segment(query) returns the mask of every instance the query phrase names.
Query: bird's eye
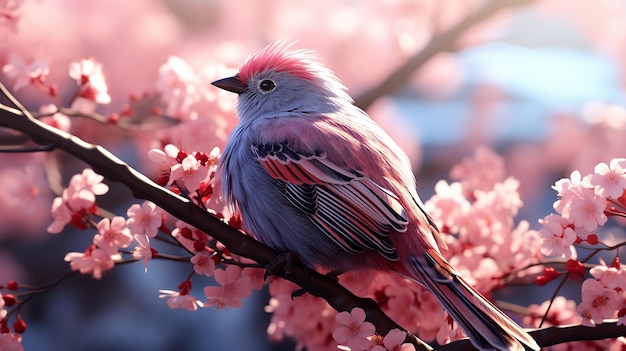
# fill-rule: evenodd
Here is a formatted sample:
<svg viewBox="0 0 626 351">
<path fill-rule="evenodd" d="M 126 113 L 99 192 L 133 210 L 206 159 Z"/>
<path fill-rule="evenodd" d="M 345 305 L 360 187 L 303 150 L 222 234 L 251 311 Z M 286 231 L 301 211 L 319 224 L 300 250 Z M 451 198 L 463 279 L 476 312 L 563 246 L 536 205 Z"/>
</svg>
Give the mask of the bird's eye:
<svg viewBox="0 0 626 351">
<path fill-rule="evenodd" d="M 260 81 L 259 88 L 263 91 L 268 92 L 274 89 L 276 85 L 275 84 L 272 80 L 267 79 Z"/>
</svg>

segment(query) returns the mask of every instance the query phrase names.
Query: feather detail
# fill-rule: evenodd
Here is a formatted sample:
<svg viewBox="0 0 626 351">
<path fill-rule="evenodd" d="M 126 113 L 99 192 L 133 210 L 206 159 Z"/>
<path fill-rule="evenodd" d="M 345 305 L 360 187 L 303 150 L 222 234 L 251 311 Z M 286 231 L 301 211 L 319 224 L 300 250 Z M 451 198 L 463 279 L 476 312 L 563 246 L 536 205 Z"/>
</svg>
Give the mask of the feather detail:
<svg viewBox="0 0 626 351">
<path fill-rule="evenodd" d="M 527 349 L 539 350 L 537 343 L 519 326 L 473 288 L 454 270 L 436 250 L 431 249 L 425 251 L 422 257 L 412 255 L 409 259 L 413 275 L 406 277 L 425 286 L 443 304 L 450 315 L 468 335 L 474 346 L 481 350 L 518 351 L 523 351 Z"/>
<path fill-rule="evenodd" d="M 399 259 L 396 250 L 388 236 L 391 231 L 402 232 L 407 229 L 408 221 L 405 211 L 397 196 L 377 184 L 357 171 L 344 169 L 328 160 L 324 154 L 303 155 L 288 147 L 286 143 L 274 143 L 276 144 L 252 145 L 252 151 L 261 165 L 271 177 L 279 181 L 278 185 L 290 204 L 309 216 L 312 222 L 333 241 L 349 253 L 358 254 L 367 249 L 376 251 L 389 260 L 395 261 Z"/>
</svg>

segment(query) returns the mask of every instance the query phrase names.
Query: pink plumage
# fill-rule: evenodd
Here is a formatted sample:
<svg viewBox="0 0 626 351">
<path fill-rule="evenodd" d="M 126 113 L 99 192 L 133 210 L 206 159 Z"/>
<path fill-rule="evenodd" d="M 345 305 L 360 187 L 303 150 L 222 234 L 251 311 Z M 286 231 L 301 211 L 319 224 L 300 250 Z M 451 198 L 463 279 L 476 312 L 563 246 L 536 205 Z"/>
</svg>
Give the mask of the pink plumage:
<svg viewBox="0 0 626 351">
<path fill-rule="evenodd" d="M 459 274 L 439 253 L 445 245 L 435 224 L 426 212 L 418 195 L 409 160 L 397 144 L 361 110 L 354 106 L 345 89 L 331 71 L 321 65 L 310 51 L 291 50 L 290 45 L 280 42 L 271 45 L 252 56 L 241 66 L 238 75 L 213 82 L 216 86 L 239 94 L 238 111 L 240 122 L 231 135 L 222 157 L 219 169 L 225 197 L 242 216 L 245 229 L 259 240 L 279 251 L 296 253 L 305 265 L 337 273 L 363 268 L 393 271 L 424 286 L 431 291 L 468 335 L 475 346 L 482 350 L 509 350 L 540 349 L 527 333 L 467 284 Z"/>
<path fill-rule="evenodd" d="M 279 41 L 267 47 L 262 51 L 260 51 L 246 61 L 239 69 L 239 77 L 243 82 L 247 82 L 255 73 L 271 69 L 278 72 L 284 71 L 303 79 L 311 80 L 316 77 L 315 70 L 311 69 L 314 64 L 314 57 L 312 52 L 303 50 L 292 51 L 292 52 L 287 51 L 291 45 L 283 41 Z"/>
</svg>

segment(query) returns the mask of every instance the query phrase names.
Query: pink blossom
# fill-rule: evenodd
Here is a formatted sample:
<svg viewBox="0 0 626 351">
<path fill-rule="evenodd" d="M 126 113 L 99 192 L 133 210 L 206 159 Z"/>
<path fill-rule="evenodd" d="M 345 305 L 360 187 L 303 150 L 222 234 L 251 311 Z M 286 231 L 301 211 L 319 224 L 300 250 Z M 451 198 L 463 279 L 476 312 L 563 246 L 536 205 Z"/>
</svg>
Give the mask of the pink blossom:
<svg viewBox="0 0 626 351">
<path fill-rule="evenodd" d="M 62 197 L 56 197 L 53 201 L 51 210 L 53 219 L 53 223 L 48 226 L 47 229 L 48 232 L 53 234 L 60 233 L 63 229 L 65 225 L 69 223 L 72 219 L 72 212 L 67 206 Z"/>
<path fill-rule="evenodd" d="M 59 112 L 57 107 L 53 104 L 49 104 L 40 106 L 39 112 L 47 116 L 42 117 L 41 121 L 53 127 L 66 132 L 69 132 L 71 127 L 71 122 L 70 118 L 66 115 Z"/>
<path fill-rule="evenodd" d="M 125 248 L 129 246 L 133 239 L 129 229 L 127 227 L 125 218 L 117 216 L 110 220 L 107 218 L 102 219 L 97 225 L 98 234 L 95 235 L 93 241 L 98 247 L 112 254 L 117 253 L 119 248 Z"/>
<path fill-rule="evenodd" d="M 242 275 L 250 277 L 250 285 L 252 289 L 257 290 L 261 290 L 265 284 L 265 269 L 261 268 L 245 267 L 242 272 Z"/>
<path fill-rule="evenodd" d="M 384 350 L 393 351 L 414 351 L 415 349 L 412 344 L 404 343 L 406 336 L 406 332 L 396 328 L 389 331 L 387 335 L 383 338 L 382 345 L 375 345 L 370 351 L 386 351 Z"/>
<path fill-rule="evenodd" d="M 208 300 L 205 304 L 215 306 L 216 309 L 225 309 L 231 307 L 237 308 L 242 306 L 242 302 L 241 299 L 251 295 L 250 278 L 249 276 L 241 276 L 242 269 L 239 267 L 234 265 L 230 265 L 224 270 L 220 269 L 216 269 L 214 273 L 215 280 L 221 287 L 211 286 L 204 287 L 204 292 Z"/>
<path fill-rule="evenodd" d="M 504 219 L 513 217 L 517 215 L 518 211 L 523 205 L 518 189 L 520 185 L 519 181 L 513 177 L 509 177 L 502 182 L 493 184 L 493 187 L 487 190 L 475 190 L 473 194 L 475 198 L 474 209 L 481 210 L 490 218 L 489 222 L 496 220 Z"/>
<path fill-rule="evenodd" d="M 583 188 L 593 188 L 589 183 L 590 177 L 588 176 L 583 179 L 579 171 L 575 170 L 571 174 L 569 178 L 563 178 L 557 181 L 552 188 L 557 191 L 558 200 L 553 205 L 554 209 L 564 217 L 569 218 L 571 202 L 575 199 L 579 198 Z"/>
<path fill-rule="evenodd" d="M 619 269 L 615 265 L 607 266 L 606 263 L 600 258 L 600 264 L 590 269 L 590 274 L 599 281 L 601 282 L 604 287 L 615 290 L 622 296 L 622 300 L 626 303 L 626 271 L 621 265 Z"/>
<path fill-rule="evenodd" d="M 548 314 L 544 322 L 543 326 L 554 326 L 572 324 L 580 324 L 582 318 L 576 310 L 576 302 L 573 300 L 569 300 L 563 296 L 558 296 L 551 300 L 546 300 L 540 305 L 532 304 L 528 307 L 529 313 L 525 316 L 523 321 L 525 326 L 536 328 L 539 327 L 543 317 L 548 309 L 549 308 Z"/>
<path fill-rule="evenodd" d="M 86 274 L 91 273 L 95 279 L 101 279 L 103 272 L 104 272 L 113 268 L 116 260 L 120 260 L 121 256 L 117 254 L 112 255 L 108 252 L 102 249 L 91 246 L 85 253 L 71 252 L 67 253 L 64 259 L 66 262 L 70 262 L 70 266 L 72 270 L 77 270 L 82 274 Z"/>
<path fill-rule="evenodd" d="M 0 351 L 24 351 L 24 349 L 20 342 L 21 337 L 10 333 L 0 333 Z"/>
<path fill-rule="evenodd" d="M 189 251 L 192 252 L 196 251 L 194 246 L 195 242 L 199 241 L 204 243 L 210 239 L 209 235 L 188 224 L 180 220 L 175 222 L 175 228 L 170 235 L 174 238 Z M 191 238 L 185 237 L 185 233 L 191 235 Z"/>
<path fill-rule="evenodd" d="M 102 69 L 102 65 L 91 57 L 90 59 L 84 59 L 78 62 L 73 62 L 70 64 L 69 73 L 70 77 L 76 80 L 80 88 L 79 89 L 78 97 L 100 104 L 107 104 L 111 102 L 111 98 L 108 93 L 108 89 Z"/>
<path fill-rule="evenodd" d="M 595 279 L 591 278 L 585 280 L 582 285 L 582 301 L 577 310 L 583 317 L 583 325 L 594 326 L 599 323 L 602 323 L 604 319 L 609 319 L 614 317 L 618 308 L 620 307 L 621 300 L 615 290 L 604 287 L 602 283 Z"/>
<path fill-rule="evenodd" d="M 593 190 L 589 188 L 583 188 L 579 198 L 572 200 L 568 219 L 573 220 L 574 225 L 577 227 L 584 227 L 586 230 L 591 231 L 595 230 L 599 225 L 603 225 L 607 221 L 607 217 L 604 213 L 606 206 L 606 199 L 602 197 L 597 196 Z"/>
<path fill-rule="evenodd" d="M 104 177 L 96 173 L 90 168 L 85 168 L 80 175 L 79 173 L 71 177 L 68 188 L 72 188 L 89 191 L 95 195 L 103 195 L 107 193 L 109 189 L 108 185 L 102 183 Z"/>
<path fill-rule="evenodd" d="M 4 309 L 5 303 L 5 302 L 2 296 L 2 293 L 0 293 L 0 320 L 4 319 L 8 313 L 6 309 Z"/>
<path fill-rule="evenodd" d="M 167 63 L 162 65 L 159 69 L 159 77 L 156 86 L 157 90 L 162 94 L 162 99 L 168 103 L 167 114 L 176 116 L 186 112 L 194 101 L 198 98 L 196 85 L 194 83 L 196 75 L 188 64 L 182 59 L 175 56 L 168 57 Z"/>
<path fill-rule="evenodd" d="M 163 150 L 157 149 L 152 149 L 148 151 L 148 156 L 153 162 L 157 163 L 161 171 L 165 171 L 169 172 L 172 166 L 178 163 L 177 158 L 180 151 L 178 147 L 172 144 L 168 144 L 164 146 Z"/>
<path fill-rule="evenodd" d="M 543 244 L 541 250 L 543 254 L 548 255 L 564 257 L 568 259 L 575 256 L 575 248 L 572 246 L 577 237 L 576 233 L 567 219 L 555 214 L 550 214 L 538 221 L 544 226 L 539 232 L 539 234 L 543 240 Z"/>
<path fill-rule="evenodd" d="M 144 272 L 147 272 L 147 266 L 148 262 L 152 259 L 153 254 L 149 239 L 149 237 L 144 234 L 135 234 L 134 239 L 137 244 L 133 250 L 132 254 L 134 259 L 137 260 L 143 259 L 144 263 Z"/>
<path fill-rule="evenodd" d="M 74 213 L 84 209 L 88 209 L 95 205 L 96 197 L 92 191 L 78 187 L 70 186 L 64 190 L 62 194 L 62 198 L 68 208 Z"/>
<path fill-rule="evenodd" d="M 456 180 L 460 180 L 465 190 L 470 194 L 477 190 L 488 191 L 497 183 L 502 182 L 505 178 L 505 172 L 504 159 L 489 148 L 483 147 L 478 147 L 472 156 L 473 157 L 465 158 L 451 169 L 450 173 L 450 177 Z"/>
<path fill-rule="evenodd" d="M 155 237 L 163 221 L 163 210 L 158 207 L 153 203 L 149 201 L 144 201 L 141 205 L 135 204 L 131 205 L 127 212 L 128 219 L 126 223 L 133 234 L 144 234 L 150 237 Z"/>
<path fill-rule="evenodd" d="M 444 180 L 439 180 L 435 186 L 435 195 L 425 202 L 425 206 L 428 211 L 433 217 L 437 221 L 441 224 L 449 227 L 451 231 L 458 231 L 459 222 L 462 217 L 470 211 L 471 204 L 464 195 L 463 185 L 459 182 L 449 184 Z"/>
<path fill-rule="evenodd" d="M 15 81 L 13 86 L 13 90 L 17 91 L 29 85 L 34 80 L 38 80 L 43 81 L 49 72 L 49 64 L 45 61 L 36 61 L 29 63 L 27 63 L 19 57 L 15 56 L 12 56 L 9 63 L 4 66 L 2 70 L 9 78 L 13 78 Z"/>
<path fill-rule="evenodd" d="M 208 177 L 209 173 L 209 169 L 203 166 L 199 160 L 193 155 L 189 155 L 183 159 L 181 163 L 172 166 L 169 181 L 167 185 L 170 185 L 174 182 L 180 179 L 186 188 L 190 191 L 194 191 L 200 188 L 200 183 Z"/>
<path fill-rule="evenodd" d="M 190 311 L 197 311 L 198 307 L 202 307 L 205 305 L 193 296 L 188 294 L 182 294 L 178 291 L 166 290 L 159 290 L 160 293 L 159 298 L 168 298 L 167 302 L 168 306 L 172 309 L 184 309 Z"/>
<path fill-rule="evenodd" d="M 194 265 L 194 270 L 197 274 L 204 275 L 210 277 L 214 275 L 215 269 L 215 262 L 212 257 L 210 253 L 206 251 L 202 251 L 195 254 L 189 261 Z"/>
<path fill-rule="evenodd" d="M 615 158 L 610 161 L 610 166 L 605 163 L 600 163 L 594 167 L 594 173 L 589 181 L 595 188 L 595 193 L 599 196 L 604 198 L 608 197 L 619 198 L 623 193 L 626 186 L 626 169 L 622 168 L 626 164 L 626 159 L 622 158 Z"/>
<path fill-rule="evenodd" d="M 332 334 L 334 339 L 340 344 L 348 346 L 351 350 L 362 350 L 370 342 L 367 338 L 373 335 L 375 331 L 375 328 L 373 324 L 365 321 L 366 314 L 362 308 L 354 307 L 350 313 L 346 312 L 341 312 L 337 314 L 335 318 L 336 326 Z"/>
</svg>

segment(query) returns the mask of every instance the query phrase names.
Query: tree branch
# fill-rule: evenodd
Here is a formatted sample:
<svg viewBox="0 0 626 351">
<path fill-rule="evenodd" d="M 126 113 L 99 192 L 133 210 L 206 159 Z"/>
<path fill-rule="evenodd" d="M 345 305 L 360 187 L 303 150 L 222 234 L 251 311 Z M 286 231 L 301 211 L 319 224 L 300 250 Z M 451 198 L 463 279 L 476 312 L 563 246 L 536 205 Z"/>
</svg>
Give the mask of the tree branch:
<svg viewBox="0 0 626 351">
<path fill-rule="evenodd" d="M 365 110 L 375 101 L 382 96 L 395 92 L 405 84 L 409 79 L 412 73 L 422 66 L 429 60 L 437 54 L 441 52 L 453 50 L 457 41 L 469 28 L 493 15 L 503 9 L 516 6 L 525 5 L 535 0 L 494 0 L 486 3 L 483 7 L 476 11 L 473 15 L 469 16 L 447 31 L 437 35 L 433 36 L 429 43 L 419 52 L 414 56 L 408 59 L 406 63 L 390 74 L 387 78 L 370 90 L 363 93 L 355 99 L 355 105 Z"/>
</svg>

